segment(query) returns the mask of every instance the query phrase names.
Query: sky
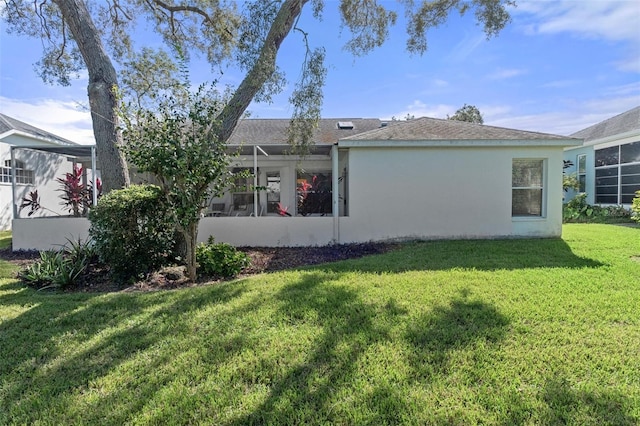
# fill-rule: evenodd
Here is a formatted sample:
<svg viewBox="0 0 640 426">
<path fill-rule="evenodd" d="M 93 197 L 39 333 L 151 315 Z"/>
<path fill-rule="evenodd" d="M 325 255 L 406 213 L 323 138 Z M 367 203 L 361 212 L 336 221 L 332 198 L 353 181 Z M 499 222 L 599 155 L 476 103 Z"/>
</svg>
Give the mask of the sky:
<svg viewBox="0 0 640 426">
<path fill-rule="evenodd" d="M 495 37 L 487 39 L 481 28 L 475 24 L 473 12 L 461 17 L 455 12 L 443 26 L 428 31 L 428 51 L 422 55 L 410 55 L 405 50 L 406 37 L 402 14 L 391 32 L 387 43 L 366 56 L 355 58 L 342 48 L 348 39 L 346 30 L 341 31 L 337 0 L 326 0 L 322 22 L 312 19 L 310 7 L 306 5 L 300 25 L 308 34 L 310 45 L 325 47 L 328 72 L 324 93 L 323 118 L 403 118 L 407 116 L 445 118 L 465 104 L 477 106 L 488 125 L 564 135 L 568 135 L 640 105 L 640 2 L 633 0 L 593 0 L 517 1 L 517 7 L 511 10 L 512 22 Z M 42 48 L 40 40 L 8 35 L 3 27 L 0 31 L 0 112 L 78 143 L 93 143 L 91 120 L 87 108 L 86 73 L 67 87 L 46 85 L 36 74 L 33 64 L 39 60 Z M 304 50 L 300 33 L 292 33 L 284 42 L 278 56 L 278 62 L 292 82 L 299 76 Z M 270 104 L 252 104 L 249 109 L 252 118 L 288 118 L 293 113 L 288 101 L 293 83 Z M 238 85 L 243 75 L 236 70 L 227 68 L 222 76 L 201 60 L 191 64 L 190 74 L 194 83 L 216 79 L 225 84 Z M 393 7 L 395 2 L 381 2 Z"/>
</svg>

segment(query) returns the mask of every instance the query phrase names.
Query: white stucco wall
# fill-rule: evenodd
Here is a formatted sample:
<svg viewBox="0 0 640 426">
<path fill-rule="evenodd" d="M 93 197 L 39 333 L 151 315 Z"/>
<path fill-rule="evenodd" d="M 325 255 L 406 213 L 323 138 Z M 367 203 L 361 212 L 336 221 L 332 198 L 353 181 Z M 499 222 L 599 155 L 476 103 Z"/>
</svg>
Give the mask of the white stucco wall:
<svg viewBox="0 0 640 426">
<path fill-rule="evenodd" d="M 240 246 L 303 246 L 399 239 L 534 237 L 560 237 L 562 229 L 562 147 L 519 147 L 422 148 L 391 149 L 387 148 L 351 148 L 344 159 L 348 164 L 348 217 L 208 217 L 201 220 L 198 241 L 206 241 L 211 234 L 218 241 Z M 14 249 L 42 249 L 59 247 L 68 238 L 86 238 L 89 224 L 85 218 L 53 218 L 49 219 L 21 219 L 14 221 Z M 545 163 L 543 217 L 524 218 L 511 216 L 512 162 L 515 158 L 543 159 Z"/>
<path fill-rule="evenodd" d="M 40 199 L 40 204 L 44 208 L 33 214 L 36 217 L 68 214 L 60 204 L 59 184 L 55 179 L 72 170 L 72 163 L 68 161 L 66 157 L 60 155 L 25 149 L 14 151 L 16 159 L 24 162 L 27 168 L 34 171 L 34 177 L 35 181 L 33 185 L 17 184 L 15 197 L 18 207 L 23 197 L 37 188 Z M 8 183 L 0 183 L 0 229 L 10 229 L 12 216 L 12 185 Z M 11 145 L 20 146 L 33 145 L 34 141 L 26 137 L 18 135 L 12 135 L 0 141 L 0 162 L 4 167 L 4 162 L 11 159 Z M 25 218 L 28 213 L 28 209 L 23 209 L 19 214 Z"/>
<path fill-rule="evenodd" d="M 442 148 L 351 148 L 349 154 L 349 217 L 340 220 L 340 242 L 416 238 L 455 238 L 526 237 L 555 237 L 561 235 L 561 193 L 562 147 L 484 147 Z M 512 162 L 514 158 L 546 159 L 545 213 L 542 218 L 511 218 L 511 192 Z"/>
</svg>

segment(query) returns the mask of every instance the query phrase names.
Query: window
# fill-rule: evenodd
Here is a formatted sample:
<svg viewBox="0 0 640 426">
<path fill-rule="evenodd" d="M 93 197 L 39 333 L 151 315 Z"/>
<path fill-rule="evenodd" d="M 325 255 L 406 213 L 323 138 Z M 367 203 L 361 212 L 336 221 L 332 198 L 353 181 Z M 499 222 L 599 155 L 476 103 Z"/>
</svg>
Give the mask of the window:
<svg viewBox="0 0 640 426">
<path fill-rule="evenodd" d="M 323 216 L 332 213 L 332 175 L 330 171 L 326 171 L 315 173 L 302 172 L 300 170 L 297 175 L 296 185 L 297 205 L 297 214 L 304 216 L 315 214 L 319 214 Z"/>
<path fill-rule="evenodd" d="M 543 214 L 544 166 L 544 160 L 536 159 L 514 159 L 512 163 L 512 216 L 522 216 L 527 217 L 532 216 L 541 217 Z"/>
<path fill-rule="evenodd" d="M 267 185 L 266 184 L 267 192 L 267 213 L 278 213 L 278 205 L 280 204 L 281 182 L 280 171 L 275 171 L 266 173 Z"/>
<path fill-rule="evenodd" d="M 253 176 L 252 169 L 246 168 L 233 168 L 232 173 L 240 175 L 235 177 L 234 182 L 234 189 L 232 193 L 232 210 L 239 213 L 244 213 L 248 216 L 253 210 L 254 199 L 253 188 Z"/>
<path fill-rule="evenodd" d="M 640 190 L 640 141 L 630 143 L 601 149 L 595 151 L 596 161 L 596 188 L 595 199 L 596 203 L 609 204 L 631 204 L 636 191 Z"/>
<path fill-rule="evenodd" d="M 30 185 L 34 184 L 34 171 L 26 169 L 24 162 L 16 159 L 16 166 L 15 170 L 16 176 L 16 184 L 21 184 Z M 11 183 L 12 179 L 11 160 L 6 160 L 4 163 L 4 167 L 0 167 L 0 183 Z"/>
<path fill-rule="evenodd" d="M 586 192 L 586 154 L 581 154 L 583 155 L 578 155 L 577 160 L 578 167 L 577 168 L 577 175 L 579 186 L 578 190 L 582 193 Z"/>
</svg>

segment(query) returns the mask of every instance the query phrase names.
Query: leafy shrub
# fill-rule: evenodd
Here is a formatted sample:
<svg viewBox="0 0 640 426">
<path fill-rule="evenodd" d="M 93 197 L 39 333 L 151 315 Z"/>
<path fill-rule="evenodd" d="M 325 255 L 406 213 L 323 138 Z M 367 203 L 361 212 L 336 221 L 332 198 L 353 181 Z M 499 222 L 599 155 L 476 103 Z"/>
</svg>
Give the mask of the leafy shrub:
<svg viewBox="0 0 640 426">
<path fill-rule="evenodd" d="M 199 244 L 196 248 L 196 257 L 200 273 L 207 276 L 230 278 L 238 275 L 243 268 L 249 265 L 250 261 L 247 255 L 229 244 L 225 243 L 214 243 L 214 237 L 209 237 L 208 242 Z"/>
<path fill-rule="evenodd" d="M 40 259 L 24 269 L 18 274 L 19 278 L 29 285 L 42 289 L 49 288 L 57 288 L 64 289 L 74 285 L 90 263 L 95 257 L 95 252 L 92 244 L 88 241 L 84 242 L 78 241 L 76 242 L 68 240 L 68 245 L 63 246 L 63 249 L 59 251 L 49 250 L 40 252 Z"/>
<path fill-rule="evenodd" d="M 172 255 L 174 244 L 174 227 L 163 194 L 159 187 L 151 185 L 132 185 L 127 188 L 113 191 L 102 197 L 97 205 L 88 213 L 91 224 L 89 233 L 94 242 L 96 251 L 102 262 L 109 266 L 112 276 L 116 281 L 125 282 L 138 278 L 166 264 Z"/>
<path fill-rule="evenodd" d="M 619 205 L 613 206 L 608 206 L 604 207 L 595 205 L 589 205 L 586 201 L 587 194 L 583 193 L 576 196 L 567 203 L 563 205 L 563 220 L 566 222 L 594 222 L 598 223 L 609 222 L 624 222 L 629 221 L 632 213 L 624 207 Z"/>
<path fill-rule="evenodd" d="M 636 191 L 636 195 L 633 200 L 632 203 L 631 209 L 633 213 L 632 219 L 638 222 L 640 222 L 640 191 Z"/>
</svg>

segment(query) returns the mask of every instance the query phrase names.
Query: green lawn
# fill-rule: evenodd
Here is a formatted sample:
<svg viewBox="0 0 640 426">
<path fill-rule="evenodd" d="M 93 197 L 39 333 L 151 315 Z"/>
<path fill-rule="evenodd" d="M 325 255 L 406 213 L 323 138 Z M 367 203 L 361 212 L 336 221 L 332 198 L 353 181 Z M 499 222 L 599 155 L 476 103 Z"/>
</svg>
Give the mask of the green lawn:
<svg viewBox="0 0 640 426">
<path fill-rule="evenodd" d="M 566 224 L 563 240 L 443 241 L 409 244 L 392 253 L 301 270 L 268 274 L 222 284 L 170 292 L 95 294 L 60 294 L 32 291 L 9 277 L 8 268 L 0 266 L 0 422 L 0 424 L 349 424 L 353 424 L 634 425 L 640 423 L 640 228 L 606 225 Z"/>
</svg>

